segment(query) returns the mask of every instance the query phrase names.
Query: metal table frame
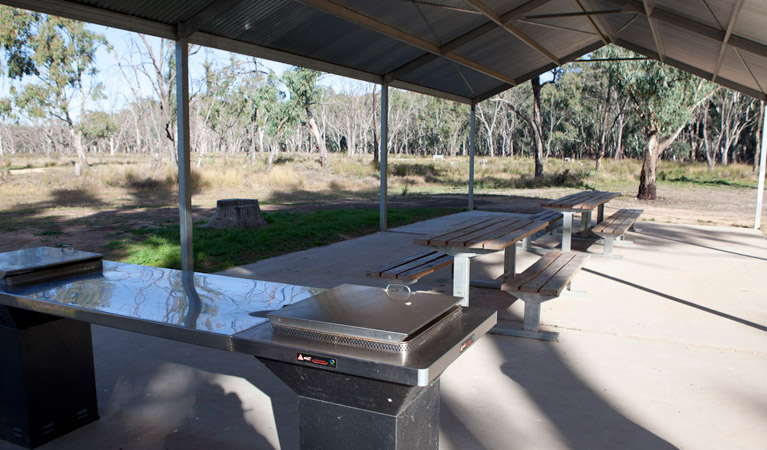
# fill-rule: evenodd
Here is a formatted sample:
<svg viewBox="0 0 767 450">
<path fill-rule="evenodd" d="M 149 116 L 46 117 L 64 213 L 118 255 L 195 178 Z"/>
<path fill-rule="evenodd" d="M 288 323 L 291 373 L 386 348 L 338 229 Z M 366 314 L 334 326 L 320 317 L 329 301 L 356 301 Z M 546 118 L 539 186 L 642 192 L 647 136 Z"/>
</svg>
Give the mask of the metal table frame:
<svg viewBox="0 0 767 450">
<path fill-rule="evenodd" d="M 461 225 L 436 235 L 423 239 L 414 239 L 414 243 L 427 246 L 438 251 L 454 257 L 453 274 L 453 296 L 464 298 L 461 306 L 469 306 L 469 291 L 471 285 L 499 289 L 502 284 L 513 278 L 516 273 L 516 256 L 517 248 L 516 243 L 528 238 L 546 227 L 547 223 L 518 218 L 514 219 L 500 218 L 485 218 L 475 221 L 465 222 Z M 470 261 L 474 256 L 498 252 L 504 250 L 504 270 L 501 282 L 470 280 Z M 444 236 L 455 236 L 449 239 L 443 240 Z"/>
<path fill-rule="evenodd" d="M 604 205 L 613 198 L 620 196 L 620 193 L 613 192 L 593 191 L 583 191 L 578 193 L 562 197 L 557 199 L 542 203 L 541 206 L 548 210 L 559 212 L 563 215 L 562 222 L 562 240 L 561 251 L 571 251 L 573 215 L 580 213 L 581 217 L 579 234 L 584 237 L 588 237 L 591 229 L 592 213 L 595 208 L 597 209 L 597 223 L 601 222 L 604 218 Z"/>
<path fill-rule="evenodd" d="M 13 402 L 4 396 L 0 406 L 0 429 L 8 429 L 0 437 L 24 446 L 38 445 L 97 418 L 93 372 L 92 351 L 89 332 L 92 323 L 223 350 L 250 354 L 262 361 L 298 393 L 302 448 L 315 448 L 329 436 L 337 439 L 332 448 L 363 449 L 438 448 L 439 375 L 467 348 L 495 324 L 495 311 L 479 308 L 464 308 L 459 317 L 434 333 L 433 337 L 407 354 L 352 347 L 332 343 L 299 341 L 274 334 L 264 312 L 301 300 L 323 290 L 283 284 L 140 266 L 104 261 L 104 274 L 87 275 L 8 291 L 0 288 L 0 318 L 11 319 L 0 321 L 0 338 L 3 349 L 13 349 L 4 361 L 3 370 L 12 372 L 10 391 L 23 391 L 24 382 L 43 379 L 56 379 L 55 390 L 62 393 L 73 392 L 82 397 L 87 408 L 65 396 L 40 400 L 20 398 Z M 72 371 L 75 375 L 62 377 L 66 364 L 49 365 L 45 342 L 62 342 L 79 335 L 57 354 L 59 359 L 80 361 Z M 43 409 L 62 411 L 58 416 L 44 418 L 59 434 L 41 428 L 40 421 L 28 422 L 26 413 L 19 414 L 18 405 L 43 417 Z M 287 372 L 316 381 L 315 390 L 303 389 Z M 316 418 L 316 412 L 333 409 L 344 419 Z M 300 353 L 314 355 L 314 361 L 296 359 Z M 333 359 L 332 366 L 321 366 L 314 362 Z M 406 419 L 415 413 L 420 419 L 406 423 Z M 28 322 L 18 320 L 23 315 Z"/>
</svg>

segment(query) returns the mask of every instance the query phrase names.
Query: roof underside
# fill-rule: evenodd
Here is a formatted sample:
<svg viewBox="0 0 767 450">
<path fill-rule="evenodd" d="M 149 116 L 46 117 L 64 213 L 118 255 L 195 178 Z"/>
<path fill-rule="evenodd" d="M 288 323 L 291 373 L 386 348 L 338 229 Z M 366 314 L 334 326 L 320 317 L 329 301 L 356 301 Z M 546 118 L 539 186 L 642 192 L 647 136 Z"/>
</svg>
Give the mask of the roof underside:
<svg viewBox="0 0 767 450">
<path fill-rule="evenodd" d="M 767 0 L 391 0 L 385 1 L 335 0 L 0 0 L 3 4 L 171 39 L 183 36 L 193 43 L 370 81 L 468 103 L 480 101 L 611 42 L 763 100 L 767 98 Z"/>
</svg>

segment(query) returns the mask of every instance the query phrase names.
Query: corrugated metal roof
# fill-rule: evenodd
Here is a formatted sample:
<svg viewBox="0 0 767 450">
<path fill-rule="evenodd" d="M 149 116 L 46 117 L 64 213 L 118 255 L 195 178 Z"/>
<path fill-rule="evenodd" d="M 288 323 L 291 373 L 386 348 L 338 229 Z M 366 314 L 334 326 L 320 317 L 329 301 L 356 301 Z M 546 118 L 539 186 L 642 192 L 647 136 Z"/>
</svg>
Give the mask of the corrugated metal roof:
<svg viewBox="0 0 767 450">
<path fill-rule="evenodd" d="M 703 0 L 697 1 L 659 0 L 469 0 L 261 0 L 23 0 L 0 0 L 0 3 L 173 39 L 180 28 L 192 42 L 372 81 L 387 82 L 413 90 L 469 103 L 475 102 L 552 68 L 558 62 L 566 62 L 609 41 L 653 57 L 662 57 L 668 63 L 719 82 L 753 96 L 767 98 L 767 0 Z"/>
</svg>

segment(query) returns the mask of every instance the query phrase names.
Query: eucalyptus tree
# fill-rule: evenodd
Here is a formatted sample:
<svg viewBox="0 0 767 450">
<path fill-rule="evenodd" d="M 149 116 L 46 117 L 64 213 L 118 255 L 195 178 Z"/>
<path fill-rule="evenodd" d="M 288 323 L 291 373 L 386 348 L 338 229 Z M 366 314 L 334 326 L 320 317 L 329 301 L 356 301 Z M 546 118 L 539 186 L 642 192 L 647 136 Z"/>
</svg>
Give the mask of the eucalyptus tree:
<svg viewBox="0 0 767 450">
<path fill-rule="evenodd" d="M 616 88 L 632 99 L 632 105 L 643 126 L 646 143 L 637 197 L 646 200 L 657 199 L 656 184 L 656 167 L 659 156 L 674 143 L 691 118 L 693 111 L 717 89 L 714 84 L 651 59 L 626 61 L 626 63 L 607 65 L 608 71 L 615 81 Z M 606 50 L 606 55 L 618 58 L 634 55 L 616 47 L 611 47 Z"/>
<path fill-rule="evenodd" d="M 498 99 L 505 103 L 513 112 L 527 123 L 532 133 L 533 139 L 534 157 L 535 161 L 534 178 L 541 178 L 544 173 L 544 137 L 543 124 L 541 112 L 541 87 L 549 82 L 541 84 L 540 77 L 537 76 L 531 79 L 532 99 L 532 115 L 525 113 L 522 108 L 514 103 L 504 99 L 502 97 Z"/>
<path fill-rule="evenodd" d="M 100 95 L 100 85 L 95 79 L 98 69 L 95 62 L 96 51 L 101 47 L 109 47 L 104 35 L 87 30 L 82 22 L 1 6 L 0 11 L 0 40 L 5 51 L 7 76 L 18 81 L 30 77 L 33 81 L 12 86 L 10 92 L 17 110 L 31 119 L 46 119 L 52 117 L 64 123 L 68 130 L 71 141 L 77 152 L 80 168 L 84 170 L 87 166 L 82 127 L 78 126 L 77 120 L 82 121 L 85 117 L 86 105 L 89 100 Z M 74 114 L 79 106 L 79 115 Z"/>
<path fill-rule="evenodd" d="M 282 80 L 284 84 L 288 89 L 290 94 L 289 101 L 284 105 L 295 110 L 287 113 L 290 114 L 298 115 L 300 109 L 305 113 L 305 123 L 308 128 L 310 133 L 313 138 L 321 156 L 322 165 L 325 166 L 329 163 L 328 154 L 324 136 L 320 134 L 319 129 L 314 118 L 314 106 L 322 100 L 323 95 L 323 91 L 321 87 L 318 83 L 321 76 L 321 72 L 300 67 L 293 67 L 283 73 Z"/>
</svg>

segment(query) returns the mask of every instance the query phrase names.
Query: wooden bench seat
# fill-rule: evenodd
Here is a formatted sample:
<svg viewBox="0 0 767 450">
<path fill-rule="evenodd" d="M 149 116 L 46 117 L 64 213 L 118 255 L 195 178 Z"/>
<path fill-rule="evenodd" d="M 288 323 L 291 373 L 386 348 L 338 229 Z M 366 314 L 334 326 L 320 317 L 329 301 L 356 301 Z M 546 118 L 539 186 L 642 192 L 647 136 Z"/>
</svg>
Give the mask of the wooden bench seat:
<svg viewBox="0 0 767 450">
<path fill-rule="evenodd" d="M 407 257 L 384 265 L 366 272 L 367 276 L 390 279 L 399 281 L 409 284 L 413 283 L 422 277 L 443 268 L 453 264 L 453 257 L 436 251 L 429 251 Z"/>
<path fill-rule="evenodd" d="M 616 238 L 622 238 L 628 230 L 630 230 L 643 212 L 641 209 L 621 209 L 608 217 L 592 228 L 593 232 L 604 239 L 604 256 L 612 256 L 612 252 L 613 244 Z"/>
<path fill-rule="evenodd" d="M 494 333 L 550 340 L 556 340 L 558 333 L 539 332 L 540 316 L 540 306 L 543 302 L 557 298 L 561 295 L 563 290 L 569 287 L 572 280 L 585 263 L 589 256 L 583 253 L 554 251 L 547 253 L 524 271 L 516 276 L 509 282 L 503 284 L 501 289 L 515 296 L 524 302 L 524 321 L 523 330 L 513 330 L 497 327 L 493 329 Z"/>
</svg>

